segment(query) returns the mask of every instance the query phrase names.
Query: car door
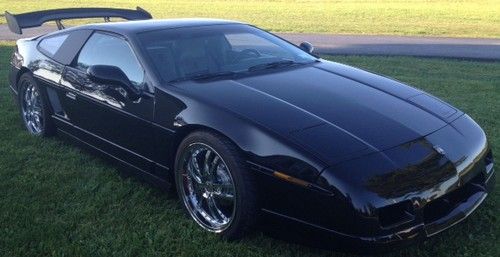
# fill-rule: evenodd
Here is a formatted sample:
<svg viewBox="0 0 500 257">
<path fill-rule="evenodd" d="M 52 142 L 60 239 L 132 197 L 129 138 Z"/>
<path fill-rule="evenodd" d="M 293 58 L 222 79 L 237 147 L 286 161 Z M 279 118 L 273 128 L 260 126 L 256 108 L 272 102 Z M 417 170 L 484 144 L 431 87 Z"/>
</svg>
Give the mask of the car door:
<svg viewBox="0 0 500 257">
<path fill-rule="evenodd" d="M 154 138 L 152 123 L 154 107 L 154 98 L 152 93 L 148 92 L 145 72 L 131 46 L 124 37 L 106 32 L 94 32 L 86 42 L 73 62 L 65 68 L 60 84 L 66 89 L 65 100 L 65 109 L 69 119 L 74 127 L 74 133 L 78 138 L 120 160 L 148 172 L 153 169 L 152 157 Z M 133 84 L 141 92 L 140 97 L 131 99 L 123 88 L 105 84 L 96 83 L 90 80 L 86 70 L 93 65 L 108 65 L 115 66 L 121 69 Z"/>
<path fill-rule="evenodd" d="M 29 66 L 33 73 L 34 77 L 37 81 L 45 90 L 48 99 L 54 114 L 60 116 L 64 116 L 64 112 L 61 106 L 58 95 L 59 95 L 61 91 L 59 85 L 60 80 L 64 70 L 65 66 L 58 57 L 57 59 L 55 55 L 59 52 L 63 45 L 70 35 L 69 33 L 62 33 L 64 34 L 59 34 L 47 36 L 41 39 L 37 46 L 37 48 L 40 53 L 36 59 L 36 61 L 31 62 Z"/>
</svg>

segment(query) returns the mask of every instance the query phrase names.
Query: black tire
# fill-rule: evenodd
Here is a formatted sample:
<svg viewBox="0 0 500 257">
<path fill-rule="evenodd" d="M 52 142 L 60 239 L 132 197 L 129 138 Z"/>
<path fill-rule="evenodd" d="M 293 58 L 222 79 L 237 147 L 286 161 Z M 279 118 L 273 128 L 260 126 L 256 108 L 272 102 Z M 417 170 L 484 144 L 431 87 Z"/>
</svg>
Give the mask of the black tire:
<svg viewBox="0 0 500 257">
<path fill-rule="evenodd" d="M 21 119 L 25 127 L 31 135 L 45 137 L 54 136 L 56 129 L 51 117 L 51 112 L 46 98 L 40 87 L 36 81 L 30 73 L 23 73 L 18 81 L 17 89 L 18 87 L 18 104 L 20 112 Z M 39 95 L 39 99 L 41 115 L 40 116 L 43 122 L 41 124 L 39 131 L 34 131 L 28 124 L 24 114 L 23 103 L 24 99 L 27 89 L 31 85 L 35 88 Z"/>
<path fill-rule="evenodd" d="M 220 235 L 223 239 L 234 240 L 242 238 L 253 230 L 258 219 L 258 194 L 254 178 L 247 168 L 246 164 L 241 157 L 240 150 L 228 139 L 218 134 L 205 131 L 197 131 L 190 134 L 182 141 L 177 150 L 175 168 L 175 178 L 176 188 L 181 202 L 188 216 L 196 221 L 196 218 L 191 215 L 188 205 L 184 200 L 184 195 L 181 178 L 184 169 L 181 164 L 189 146 L 200 143 L 208 146 L 214 150 L 222 159 L 229 169 L 233 182 L 236 195 L 234 211 L 231 221 L 226 229 L 219 231 L 210 231 Z M 197 221 L 199 226 L 208 231 L 206 228 Z"/>
</svg>

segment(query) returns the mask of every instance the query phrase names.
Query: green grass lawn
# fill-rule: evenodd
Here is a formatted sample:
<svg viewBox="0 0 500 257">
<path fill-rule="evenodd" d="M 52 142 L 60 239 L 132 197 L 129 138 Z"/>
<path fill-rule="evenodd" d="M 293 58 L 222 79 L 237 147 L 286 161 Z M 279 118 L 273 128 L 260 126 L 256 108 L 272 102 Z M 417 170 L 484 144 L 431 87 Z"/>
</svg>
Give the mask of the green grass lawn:
<svg viewBox="0 0 500 257">
<path fill-rule="evenodd" d="M 200 229 L 184 215 L 176 199 L 149 185 L 140 182 L 134 178 L 124 179 L 113 165 L 59 138 L 44 139 L 31 137 L 22 127 L 17 108 L 13 104 L 7 83 L 7 68 L 12 45 L 0 44 L 0 256 L 207 256 L 346 256 L 346 254 L 314 249 L 273 239 L 259 232 L 240 242 L 224 242 Z M 415 85 L 445 99 L 468 113 L 479 122 L 488 133 L 497 160 L 500 160 L 500 63 L 488 63 L 403 57 L 331 57 L 338 61 L 351 64 L 392 76 Z M 498 219 L 500 194 L 498 188 L 477 211 L 463 223 L 425 242 L 388 255 L 393 256 L 499 256 L 500 223 Z"/>
<path fill-rule="evenodd" d="M 138 5 L 150 11 L 155 18 L 202 17 L 233 19 L 250 23 L 275 32 L 309 32 L 347 34 L 379 34 L 402 35 L 435 36 L 480 37 L 500 38 L 500 0 L 493 0 L 453 1 L 449 0 L 429 1 L 412 0 L 408 1 L 391 1 L 387 0 L 355 1 L 351 0 L 345 1 L 273 1 L 239 0 L 217 1 L 169 0 L 165 1 L 137 0 L 112 1 L 90 0 L 60 0 L 56 1 L 36 0 L 1 0 L 0 5 L 0 12 L 6 10 L 15 13 L 54 8 L 93 6 L 134 8 Z M 5 22 L 3 18 L 0 22 Z"/>
</svg>

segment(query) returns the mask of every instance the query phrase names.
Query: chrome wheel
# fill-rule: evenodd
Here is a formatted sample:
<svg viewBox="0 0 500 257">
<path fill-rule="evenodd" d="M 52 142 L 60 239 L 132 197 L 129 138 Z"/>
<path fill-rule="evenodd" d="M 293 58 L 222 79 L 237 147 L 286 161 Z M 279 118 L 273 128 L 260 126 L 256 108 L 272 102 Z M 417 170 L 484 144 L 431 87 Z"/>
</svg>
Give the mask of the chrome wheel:
<svg viewBox="0 0 500 257">
<path fill-rule="evenodd" d="M 178 175 L 178 189 L 185 205 L 189 213 L 196 222 L 205 229 L 209 231 L 219 233 L 228 228 L 232 221 L 236 210 L 236 192 L 233 180 L 229 168 L 221 157 L 214 149 L 207 145 L 202 143 L 193 143 L 188 146 L 181 157 Z"/>
<path fill-rule="evenodd" d="M 21 88 L 23 89 L 21 101 L 22 115 L 25 124 L 29 132 L 36 135 L 41 133 L 43 129 L 43 121 L 42 108 L 41 97 L 39 92 L 37 88 L 33 84 L 28 81 L 24 81 Z"/>
</svg>

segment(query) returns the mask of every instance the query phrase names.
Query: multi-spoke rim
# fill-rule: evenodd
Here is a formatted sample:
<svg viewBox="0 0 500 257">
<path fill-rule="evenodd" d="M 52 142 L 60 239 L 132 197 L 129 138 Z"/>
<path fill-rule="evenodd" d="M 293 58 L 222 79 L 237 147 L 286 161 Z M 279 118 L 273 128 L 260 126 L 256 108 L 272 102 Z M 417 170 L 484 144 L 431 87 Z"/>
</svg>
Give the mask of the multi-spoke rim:
<svg viewBox="0 0 500 257">
<path fill-rule="evenodd" d="M 22 99 L 21 103 L 23 119 L 29 132 L 33 134 L 41 134 L 43 127 L 43 120 L 42 111 L 41 98 L 40 94 L 38 90 L 32 83 L 28 81 L 24 81 L 22 87 Z"/>
<path fill-rule="evenodd" d="M 218 233 L 224 231 L 231 223 L 233 219 L 236 207 L 236 192 L 233 180 L 229 168 L 221 157 L 214 149 L 207 145 L 202 143 L 193 143 L 188 146 L 181 158 L 181 165 L 178 174 L 179 189 L 181 193 L 182 199 L 190 214 L 197 223 L 205 229 L 209 231 Z"/>
</svg>

